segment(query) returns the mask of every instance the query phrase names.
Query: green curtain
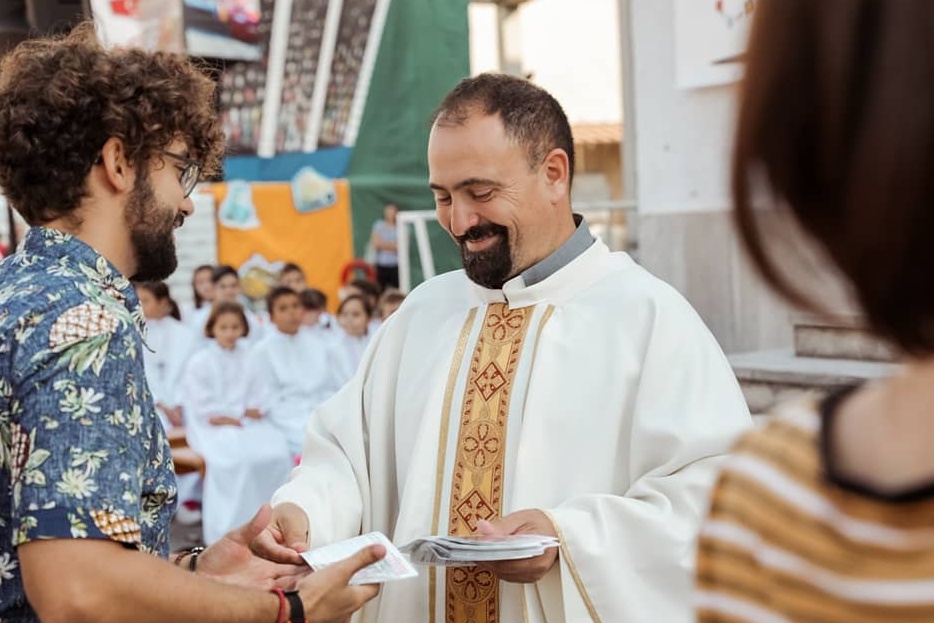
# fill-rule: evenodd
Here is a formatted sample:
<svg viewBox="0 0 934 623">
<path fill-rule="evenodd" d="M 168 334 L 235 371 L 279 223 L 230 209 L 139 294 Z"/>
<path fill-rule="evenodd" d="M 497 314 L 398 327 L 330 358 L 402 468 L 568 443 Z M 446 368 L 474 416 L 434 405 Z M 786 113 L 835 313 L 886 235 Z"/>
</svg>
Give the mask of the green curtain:
<svg viewBox="0 0 934 623">
<path fill-rule="evenodd" d="M 402 210 L 429 210 L 434 208 L 432 196 L 428 189 L 427 144 L 430 117 L 445 94 L 462 78 L 469 74 L 469 48 L 467 10 L 468 0 L 391 0 L 361 124 L 348 171 L 351 190 L 354 248 L 358 258 L 364 254 L 373 222 L 382 217 L 383 206 L 394 202 Z M 440 273 L 460 267 L 459 253 L 451 240 L 435 222 L 429 228 L 436 270 Z M 413 285 L 421 281 L 421 268 L 412 248 Z"/>
</svg>

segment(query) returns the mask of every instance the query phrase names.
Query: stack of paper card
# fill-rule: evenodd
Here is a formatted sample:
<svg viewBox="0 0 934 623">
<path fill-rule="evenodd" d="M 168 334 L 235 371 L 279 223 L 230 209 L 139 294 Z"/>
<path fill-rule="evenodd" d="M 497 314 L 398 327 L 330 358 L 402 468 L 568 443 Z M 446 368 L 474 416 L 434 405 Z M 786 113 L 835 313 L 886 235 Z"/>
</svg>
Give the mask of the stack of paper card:
<svg viewBox="0 0 934 623">
<path fill-rule="evenodd" d="M 522 534 L 502 537 L 469 536 L 465 537 L 451 536 L 433 536 L 417 539 L 400 548 L 401 552 L 409 554 L 411 560 L 416 563 L 445 566 L 461 566 L 493 561 L 525 559 L 541 555 L 549 548 L 559 546 L 558 539 L 547 536 Z"/>
<path fill-rule="evenodd" d="M 356 572 L 348 583 L 352 585 L 380 583 L 413 577 L 419 574 L 386 536 L 378 532 L 372 532 L 360 536 L 314 549 L 301 554 L 307 563 L 316 571 L 347 558 L 367 546 L 379 544 L 386 548 L 386 554 L 384 558 Z"/>
</svg>

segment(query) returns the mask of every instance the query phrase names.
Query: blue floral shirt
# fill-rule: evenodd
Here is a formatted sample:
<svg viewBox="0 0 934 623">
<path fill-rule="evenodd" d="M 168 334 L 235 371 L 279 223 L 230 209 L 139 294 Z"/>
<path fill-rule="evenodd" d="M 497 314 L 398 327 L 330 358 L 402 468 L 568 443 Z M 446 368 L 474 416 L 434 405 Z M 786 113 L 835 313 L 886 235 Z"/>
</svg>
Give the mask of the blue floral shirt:
<svg viewBox="0 0 934 623">
<path fill-rule="evenodd" d="M 109 539 L 160 556 L 168 555 L 169 523 L 176 501 L 176 486 L 166 434 L 158 418 L 145 379 L 142 354 L 143 315 L 133 287 L 115 267 L 86 244 L 67 234 L 47 228 L 33 228 L 27 234 L 23 250 L 0 263 L 0 621 L 23 623 L 38 621 L 24 594 L 15 547 L 35 539 L 69 538 Z"/>
</svg>

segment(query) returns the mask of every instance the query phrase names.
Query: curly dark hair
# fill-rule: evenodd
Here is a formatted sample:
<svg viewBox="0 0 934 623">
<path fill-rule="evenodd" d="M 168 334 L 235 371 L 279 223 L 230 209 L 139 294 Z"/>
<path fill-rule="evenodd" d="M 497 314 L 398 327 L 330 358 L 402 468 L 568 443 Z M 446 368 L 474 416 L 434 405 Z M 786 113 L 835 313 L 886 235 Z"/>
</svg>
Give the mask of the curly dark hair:
<svg viewBox="0 0 934 623">
<path fill-rule="evenodd" d="M 12 205 L 30 225 L 42 224 L 70 214 L 87 195 L 86 179 L 104 143 L 112 137 L 122 140 L 128 161 L 135 167 L 146 165 L 176 138 L 186 141 L 191 157 L 205 162 L 204 174 L 219 172 L 224 145 L 223 133 L 214 109 L 215 82 L 182 55 L 125 48 L 105 49 L 98 40 L 92 23 L 86 21 L 64 37 L 29 40 L 18 45 L 0 62 L 0 187 Z"/>
<path fill-rule="evenodd" d="M 536 170 L 549 152 L 556 147 L 566 151 L 569 163 L 569 182 L 573 181 L 575 156 L 572 132 L 566 115 L 558 101 L 545 90 L 522 78 L 499 73 L 484 73 L 479 75 L 461 80 L 443 100 L 432 117 L 432 123 L 444 125 L 463 125 L 472 112 L 479 110 L 486 115 L 499 115 L 506 134 L 527 150 L 529 167 Z"/>
</svg>

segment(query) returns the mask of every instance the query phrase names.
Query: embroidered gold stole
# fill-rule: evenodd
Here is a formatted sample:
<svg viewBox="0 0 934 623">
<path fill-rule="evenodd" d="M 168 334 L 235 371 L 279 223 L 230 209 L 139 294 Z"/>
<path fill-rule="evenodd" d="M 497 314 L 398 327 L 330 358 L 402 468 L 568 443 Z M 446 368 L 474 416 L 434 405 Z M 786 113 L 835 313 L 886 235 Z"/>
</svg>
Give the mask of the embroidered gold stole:
<svg viewBox="0 0 934 623">
<path fill-rule="evenodd" d="M 525 343 L 534 306 L 510 310 L 505 303 L 494 303 L 488 307 L 472 358 L 460 415 L 449 511 L 448 533 L 452 535 L 469 535 L 475 533 L 478 519 L 489 520 L 501 516 L 507 427 L 510 398 L 521 351 Z M 446 623 L 499 623 L 499 581 L 492 573 L 472 567 L 451 567 L 446 570 Z"/>
</svg>

